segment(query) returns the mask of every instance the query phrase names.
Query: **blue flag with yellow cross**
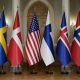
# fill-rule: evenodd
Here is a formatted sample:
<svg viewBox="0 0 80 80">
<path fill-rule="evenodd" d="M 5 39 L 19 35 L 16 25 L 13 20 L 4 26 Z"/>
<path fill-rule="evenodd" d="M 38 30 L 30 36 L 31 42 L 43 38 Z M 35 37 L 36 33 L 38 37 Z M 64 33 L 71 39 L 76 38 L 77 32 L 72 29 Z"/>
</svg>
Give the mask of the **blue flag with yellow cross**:
<svg viewBox="0 0 80 80">
<path fill-rule="evenodd" d="M 7 34 L 7 30 L 5 18 L 4 11 L 4 9 L 1 14 L 0 21 L 0 65 L 3 65 L 6 61 L 7 63 L 7 39 L 6 41 Z"/>
</svg>

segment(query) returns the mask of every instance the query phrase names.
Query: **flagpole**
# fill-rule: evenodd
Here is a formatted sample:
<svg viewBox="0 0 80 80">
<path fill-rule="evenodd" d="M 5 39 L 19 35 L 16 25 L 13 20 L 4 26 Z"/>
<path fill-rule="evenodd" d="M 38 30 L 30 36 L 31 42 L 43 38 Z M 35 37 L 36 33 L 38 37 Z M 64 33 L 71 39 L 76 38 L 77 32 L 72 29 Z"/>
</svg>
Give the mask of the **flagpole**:
<svg viewBox="0 0 80 80">
<path fill-rule="evenodd" d="M 3 64 L 1 67 L 1 74 L 3 74 Z M 3 5 L 3 11 L 4 9 L 4 3 Z"/>
<path fill-rule="evenodd" d="M 37 74 L 37 65 L 34 65 L 30 66 L 30 73 L 33 74 Z M 36 8 L 34 8 L 33 11 L 34 15 L 36 12 Z"/>
<path fill-rule="evenodd" d="M 13 70 L 11 71 L 15 74 L 22 74 L 22 68 L 20 64 L 19 63 L 16 67 L 12 67 Z M 19 7 L 18 6 L 17 4 L 17 11 Z"/>
<path fill-rule="evenodd" d="M 18 23 L 16 22 L 17 26 L 16 27 L 19 28 L 20 26 L 18 26 L 18 25 L 20 25 L 20 23 L 18 19 L 19 19 L 20 16 L 19 16 L 19 13 L 20 12 L 19 9 L 20 7 L 19 6 L 20 6 L 20 0 L 13 0 L 13 12 L 14 13 L 13 16 L 15 17 L 13 18 L 15 23 L 15 19 L 17 19 L 18 20 Z M 19 63 L 17 63 L 17 61 L 15 61 L 16 62 L 16 65 L 13 64 L 11 65 L 11 72 L 13 72 L 14 74 L 21 74 L 22 73 L 22 68 L 20 63 L 21 61 L 19 60 Z M 19 48 L 21 48 L 21 49 L 19 49 L 17 48 L 17 50 L 21 50 L 20 52 L 22 53 L 20 53 L 21 56 L 19 58 L 21 57 L 21 59 L 23 58 L 22 56 L 24 55 L 22 55 L 23 54 L 23 50 L 22 50 L 22 43 L 21 43 L 21 39 L 20 40 L 21 45 L 19 45 Z M 13 48 L 13 46 L 9 45 L 10 47 Z M 14 54 L 14 53 L 12 53 L 12 51 L 10 51 L 10 53 Z M 17 52 L 17 54 L 20 54 Z M 9 58 L 11 58 L 12 55 Z M 18 45 L 19 43 L 17 42 Z M 13 31 L 15 30 L 13 29 Z M 17 34 L 16 35 L 18 37 Z M 15 26 L 12 26 L 15 27 Z M 12 60 L 12 59 L 9 59 Z M 20 32 L 19 32 L 20 33 Z M 16 46 L 16 45 L 15 45 Z M 16 53 L 15 53 L 16 54 Z M 15 55 L 14 55 L 15 56 Z M 17 55 L 18 56 L 18 55 Z M 13 60 L 14 61 L 14 60 Z"/>
<path fill-rule="evenodd" d="M 34 61 L 33 64 L 31 64 L 29 68 L 31 69 L 29 71 L 31 74 L 37 74 L 38 72 L 37 71 L 38 64 L 37 63 L 39 62 L 39 60 L 36 60 L 36 57 L 37 57 L 37 59 L 39 59 L 39 56 L 38 55 L 40 53 L 38 52 L 40 50 L 38 49 L 38 51 L 35 52 L 37 53 L 37 56 L 35 56 L 36 63 Z M 30 29 L 31 29 L 31 32 L 33 28 L 34 28 L 34 31 L 36 29 L 35 27 L 39 27 L 39 26 L 34 26 L 32 25 L 34 23 L 35 25 L 38 24 L 37 17 L 35 13 L 36 12 L 36 8 L 33 9 L 32 23 L 31 23 L 31 26 Z M 38 37 L 39 40 L 39 34 L 36 35 L 35 38 Z M 40 43 L 37 43 L 37 41 L 34 42 L 37 44 L 38 47 Z M 34 50 L 31 51 L 34 53 Z M 37 28 L 37 31 L 38 31 L 38 28 Z M 36 17 L 36 20 L 35 17 Z M 29 35 L 30 33 L 28 34 Z M 36 47 L 35 47 L 36 50 Z M 32 28 L 32 27 L 34 27 Z M 32 42 L 34 41 L 34 40 Z M 31 55 L 33 55 L 31 54 Z M 38 57 L 37 56 L 38 56 Z"/>
</svg>

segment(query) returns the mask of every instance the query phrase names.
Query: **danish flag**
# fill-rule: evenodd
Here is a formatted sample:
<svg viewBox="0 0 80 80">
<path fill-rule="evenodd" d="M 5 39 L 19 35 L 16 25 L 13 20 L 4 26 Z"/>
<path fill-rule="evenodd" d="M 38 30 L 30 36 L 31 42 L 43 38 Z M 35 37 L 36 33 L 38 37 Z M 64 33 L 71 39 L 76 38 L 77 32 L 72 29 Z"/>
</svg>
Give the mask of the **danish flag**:
<svg viewBox="0 0 80 80">
<path fill-rule="evenodd" d="M 21 63 L 23 59 L 23 53 L 22 42 L 20 30 L 19 16 L 18 11 L 17 10 L 15 20 L 14 22 L 12 35 L 9 46 L 8 51 L 8 58 L 12 66 L 14 66 L 14 67 Z"/>
<path fill-rule="evenodd" d="M 71 52 L 72 58 L 76 65 L 80 67 L 80 10 L 77 17 L 76 28 L 76 29 L 74 33 L 74 38 L 72 43 Z"/>
<path fill-rule="evenodd" d="M 60 35 L 57 45 L 57 54 L 61 63 L 61 64 L 65 66 L 69 64 L 71 59 L 70 56 L 70 47 L 68 39 L 68 35 L 66 22 L 65 11 L 62 18 L 61 28 L 60 31 Z"/>
</svg>

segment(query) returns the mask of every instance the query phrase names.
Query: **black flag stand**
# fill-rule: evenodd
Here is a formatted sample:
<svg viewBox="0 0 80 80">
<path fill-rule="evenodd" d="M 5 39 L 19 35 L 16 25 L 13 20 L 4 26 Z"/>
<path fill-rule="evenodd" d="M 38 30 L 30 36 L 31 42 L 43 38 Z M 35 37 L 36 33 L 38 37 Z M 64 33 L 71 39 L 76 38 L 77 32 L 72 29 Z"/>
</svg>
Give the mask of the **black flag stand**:
<svg viewBox="0 0 80 80">
<path fill-rule="evenodd" d="M 1 67 L 0 74 L 6 74 L 6 72 L 4 70 L 4 66 L 2 65 Z"/>
<path fill-rule="evenodd" d="M 29 72 L 32 74 L 37 74 L 38 73 L 37 70 L 37 65 L 32 65 L 34 66 L 30 66 L 30 68 Z"/>
<path fill-rule="evenodd" d="M 78 74 L 80 74 L 80 67 L 77 67 L 76 72 Z"/>
<path fill-rule="evenodd" d="M 46 74 L 53 74 L 53 70 L 52 65 L 50 65 L 46 67 Z"/>
</svg>

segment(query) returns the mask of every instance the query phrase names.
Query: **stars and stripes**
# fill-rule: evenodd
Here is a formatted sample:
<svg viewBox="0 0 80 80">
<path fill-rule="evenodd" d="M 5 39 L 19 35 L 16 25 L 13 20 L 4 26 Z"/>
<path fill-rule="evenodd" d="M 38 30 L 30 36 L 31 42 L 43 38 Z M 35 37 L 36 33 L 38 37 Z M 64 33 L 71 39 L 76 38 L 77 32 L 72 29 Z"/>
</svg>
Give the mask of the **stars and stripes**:
<svg viewBox="0 0 80 80">
<path fill-rule="evenodd" d="M 31 24 L 29 30 L 27 38 L 27 42 L 25 46 L 25 50 L 26 58 L 28 61 L 29 65 L 33 65 L 37 63 L 38 61 L 39 63 L 40 49 L 40 36 L 39 27 L 36 15 L 35 16 L 35 12 L 33 15 Z"/>
<path fill-rule="evenodd" d="M 76 26 L 76 28 L 74 33 L 74 37 L 71 48 L 71 55 L 73 60 L 76 65 L 80 67 L 80 10 L 77 17 Z"/>
<path fill-rule="evenodd" d="M 71 55 L 70 51 L 70 47 L 69 43 L 68 38 L 67 26 L 66 22 L 65 11 L 63 14 L 61 26 L 60 32 L 60 36 L 57 44 L 57 54 L 61 63 L 61 64 L 65 66 L 69 64 L 71 59 L 70 56 Z"/>
</svg>

